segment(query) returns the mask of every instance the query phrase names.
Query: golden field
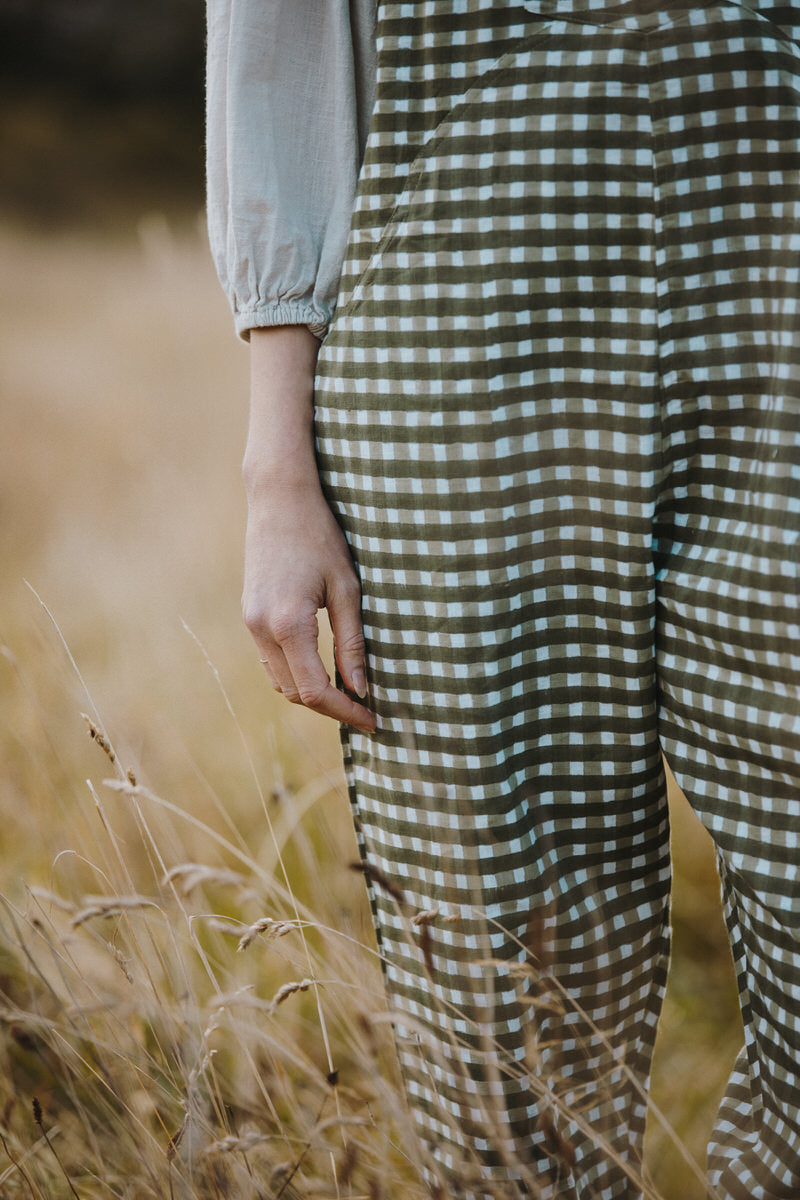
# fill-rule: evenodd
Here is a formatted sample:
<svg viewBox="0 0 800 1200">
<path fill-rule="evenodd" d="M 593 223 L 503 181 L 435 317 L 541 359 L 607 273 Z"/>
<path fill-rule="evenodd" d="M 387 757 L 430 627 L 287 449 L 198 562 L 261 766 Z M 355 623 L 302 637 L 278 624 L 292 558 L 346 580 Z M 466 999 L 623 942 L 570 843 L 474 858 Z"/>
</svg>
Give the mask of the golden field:
<svg viewBox="0 0 800 1200">
<path fill-rule="evenodd" d="M 268 688 L 238 612 L 244 505 L 238 470 L 245 429 L 247 351 L 235 340 L 198 219 L 175 228 L 154 214 L 128 239 L 64 233 L 47 237 L 9 228 L 1 233 L 0 480 L 2 575 L 0 580 L 1 840 L 0 879 L 0 1197 L 48 1197 L 422 1198 L 416 1167 L 420 1158 L 401 1100 L 362 881 L 347 867 L 357 853 L 340 776 L 336 728 L 288 706 Z M 703 1147 L 740 1034 L 710 846 L 683 799 L 674 797 L 676 953 L 657 1055 L 648 1146 L 647 1195 L 665 1200 L 700 1200 Z"/>
</svg>

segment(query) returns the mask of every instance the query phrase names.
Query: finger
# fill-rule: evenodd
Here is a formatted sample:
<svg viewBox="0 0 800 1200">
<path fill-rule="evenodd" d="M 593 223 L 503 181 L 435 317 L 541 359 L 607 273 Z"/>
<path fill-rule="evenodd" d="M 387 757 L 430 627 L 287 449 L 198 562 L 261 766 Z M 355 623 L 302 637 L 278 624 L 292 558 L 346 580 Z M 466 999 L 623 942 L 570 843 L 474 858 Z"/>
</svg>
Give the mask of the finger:
<svg viewBox="0 0 800 1200">
<path fill-rule="evenodd" d="M 291 683 L 291 675 L 282 653 L 278 647 L 266 649 L 266 655 L 259 659 L 274 690 L 280 693 L 284 691 L 285 683 Z M 260 652 L 264 655 L 264 647 L 259 647 Z M 285 681 L 282 685 L 281 678 Z"/>
<path fill-rule="evenodd" d="M 377 723 L 374 715 L 364 706 L 355 702 L 348 696 L 333 686 L 317 649 L 317 624 L 315 614 L 311 620 L 305 618 L 295 623 L 291 629 L 276 633 L 276 640 L 285 657 L 296 690 L 295 695 L 286 694 L 288 699 L 298 702 L 312 710 L 367 732 L 373 732 Z"/>
<path fill-rule="evenodd" d="M 271 635 L 270 625 L 263 607 L 248 604 L 246 594 L 243 600 L 243 619 L 258 649 L 259 659 L 267 674 L 272 686 L 277 692 L 285 694 L 296 693 L 291 673 L 282 650 Z"/>
<path fill-rule="evenodd" d="M 311 710 L 367 732 L 373 732 L 377 724 L 374 714 L 332 685 L 323 663 L 315 649 L 313 656 L 299 656 L 290 649 L 287 653 L 287 661 L 291 669 L 299 703 Z"/>
<path fill-rule="evenodd" d="M 361 613 L 361 590 L 354 574 L 348 582 L 329 593 L 327 607 L 334 638 L 334 649 L 337 666 L 346 686 L 363 700 L 366 694 L 365 646 Z"/>
<path fill-rule="evenodd" d="M 367 733 L 373 733 L 377 726 L 375 715 L 364 706 L 354 701 L 343 692 L 337 689 L 329 682 L 322 687 L 303 685 L 300 695 L 304 706 L 320 714 L 331 718 L 343 724 L 351 726 Z"/>
</svg>

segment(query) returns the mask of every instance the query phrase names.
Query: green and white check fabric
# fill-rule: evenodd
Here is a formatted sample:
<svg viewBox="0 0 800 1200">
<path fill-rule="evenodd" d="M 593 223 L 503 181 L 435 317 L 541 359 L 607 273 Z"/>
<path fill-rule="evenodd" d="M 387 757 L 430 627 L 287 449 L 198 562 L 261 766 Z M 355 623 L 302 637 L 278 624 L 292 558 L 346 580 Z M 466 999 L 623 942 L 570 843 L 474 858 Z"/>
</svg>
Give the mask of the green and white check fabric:
<svg viewBox="0 0 800 1200">
<path fill-rule="evenodd" d="M 777 1200 L 800 1196 L 800 1031 L 798 791 L 800 780 L 800 57 L 798 9 L 718 2 L 697 7 L 557 1 L 421 0 L 379 5 L 378 91 L 336 316 L 319 358 L 317 433 L 322 476 L 360 570 L 376 735 L 344 735 L 351 798 L 367 865 L 407 1094 L 431 1156 L 427 1169 L 434 1194 L 608 1200 L 640 1194 L 625 1170 L 640 1163 L 646 1079 L 666 975 L 670 866 L 662 749 L 717 844 L 747 1039 L 710 1147 L 710 1180 L 722 1200 Z"/>
</svg>

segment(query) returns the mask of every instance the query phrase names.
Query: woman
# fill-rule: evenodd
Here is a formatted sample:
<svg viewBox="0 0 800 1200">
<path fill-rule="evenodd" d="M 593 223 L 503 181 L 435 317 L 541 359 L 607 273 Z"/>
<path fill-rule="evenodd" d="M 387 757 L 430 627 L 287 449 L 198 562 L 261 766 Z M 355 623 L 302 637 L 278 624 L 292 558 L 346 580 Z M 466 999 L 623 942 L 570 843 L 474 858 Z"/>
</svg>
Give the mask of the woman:
<svg viewBox="0 0 800 1200">
<path fill-rule="evenodd" d="M 797 806 L 799 778 L 798 557 L 800 454 L 800 50 L 796 9 L 746 1 L 657 6 L 650 0 L 419 0 L 415 3 L 326 0 L 210 0 L 209 213 L 214 257 L 252 355 L 252 415 L 245 464 L 249 503 L 244 611 L 272 684 L 287 696 L 341 722 L 350 792 L 366 863 L 403 891 L 403 904 L 379 886 L 372 897 L 408 1097 L 444 1195 L 532 1195 L 589 1200 L 636 1196 L 650 1057 L 668 964 L 669 827 L 661 750 L 715 840 L 747 1034 L 710 1145 L 709 1180 L 723 1200 L 777 1200 L 800 1195 Z M 330 683 L 316 650 L 316 609 L 330 612 L 340 680 Z M 407 915 L 422 911 L 425 934 L 422 949 L 409 937 Z"/>
</svg>

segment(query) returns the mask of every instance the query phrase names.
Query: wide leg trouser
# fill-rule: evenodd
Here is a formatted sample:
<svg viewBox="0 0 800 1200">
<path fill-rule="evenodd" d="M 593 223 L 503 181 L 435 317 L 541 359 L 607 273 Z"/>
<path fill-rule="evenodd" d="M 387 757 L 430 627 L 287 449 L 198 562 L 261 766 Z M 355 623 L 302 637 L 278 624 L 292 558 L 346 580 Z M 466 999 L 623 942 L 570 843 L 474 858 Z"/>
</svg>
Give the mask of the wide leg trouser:
<svg viewBox="0 0 800 1200">
<path fill-rule="evenodd" d="M 345 735 L 346 769 L 364 856 L 374 871 L 373 901 L 401 1062 L 412 1110 L 445 1196 L 524 1195 L 592 1200 L 637 1196 L 647 1077 L 668 959 L 669 844 L 661 748 L 716 843 L 747 1038 L 710 1146 L 710 1180 L 722 1200 L 783 1200 L 800 1195 L 800 1026 L 798 840 L 800 765 L 800 50 L 777 26 L 740 4 L 649 12 L 636 2 L 581 13 L 556 0 L 557 12 L 505 22 L 498 54 L 466 53 L 461 94 L 449 97 L 435 64 L 453 44 L 455 3 L 425 4 L 418 30 L 401 39 L 404 5 L 384 5 L 378 97 L 339 308 L 318 365 L 317 428 L 321 473 L 360 570 L 376 736 Z M 409 118 L 408 80 L 431 101 Z M 461 23 L 471 33 L 492 17 L 485 3 Z M 399 179 L 390 212 L 383 204 L 390 164 Z"/>
</svg>

